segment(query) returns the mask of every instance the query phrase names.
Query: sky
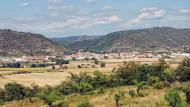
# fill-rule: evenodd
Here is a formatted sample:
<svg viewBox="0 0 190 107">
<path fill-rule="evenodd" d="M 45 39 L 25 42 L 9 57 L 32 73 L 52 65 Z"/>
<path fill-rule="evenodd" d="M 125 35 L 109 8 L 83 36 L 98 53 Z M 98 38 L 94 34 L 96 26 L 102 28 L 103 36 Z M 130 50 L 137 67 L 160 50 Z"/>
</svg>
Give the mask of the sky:
<svg viewBox="0 0 190 107">
<path fill-rule="evenodd" d="M 165 27 L 186 28 L 190 28 L 190 0 L 0 0 L 0 29 L 10 29 L 18 31 L 37 33 L 43 34 L 48 37 L 62 37 L 66 36 L 87 35 L 102 35 L 113 32 L 122 30 L 137 29 L 147 28 L 154 27 Z"/>
</svg>

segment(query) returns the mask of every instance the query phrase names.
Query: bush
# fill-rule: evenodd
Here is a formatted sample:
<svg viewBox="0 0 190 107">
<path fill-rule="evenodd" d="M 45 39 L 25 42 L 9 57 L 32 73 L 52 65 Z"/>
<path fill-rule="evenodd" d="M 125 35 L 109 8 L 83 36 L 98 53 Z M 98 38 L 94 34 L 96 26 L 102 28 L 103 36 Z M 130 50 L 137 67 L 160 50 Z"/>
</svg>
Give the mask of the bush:
<svg viewBox="0 0 190 107">
<path fill-rule="evenodd" d="M 160 81 L 159 77 L 151 76 L 149 77 L 148 78 L 148 83 L 149 85 L 153 85 L 159 83 Z"/>
<path fill-rule="evenodd" d="M 69 64 L 69 60 L 61 59 L 55 59 L 56 63 L 56 65 Z"/>
<path fill-rule="evenodd" d="M 96 68 L 96 66 L 94 65 L 92 65 L 92 68 Z"/>
<path fill-rule="evenodd" d="M 179 95 L 179 94 L 178 90 L 171 90 L 171 91 L 166 94 L 168 95 L 165 95 L 165 98 L 168 102 L 171 107 L 180 107 L 182 103 L 182 101 Z"/>
<path fill-rule="evenodd" d="M 40 92 L 38 95 L 38 97 L 44 101 L 44 103 L 51 107 L 67 107 L 68 105 L 68 104 L 64 99 L 64 98 L 59 91 L 55 90 L 56 91 L 44 92 Z"/>
<path fill-rule="evenodd" d="M 30 88 L 26 87 L 25 87 L 22 85 L 15 83 L 7 83 L 5 86 L 5 96 L 7 100 L 20 100 L 25 98 L 31 96 L 31 92 Z"/>
<path fill-rule="evenodd" d="M 79 107 L 93 107 L 95 106 L 91 104 L 88 100 L 85 100 L 81 102 L 76 106 Z"/>
<path fill-rule="evenodd" d="M 8 63 L 3 66 L 6 68 L 20 68 L 21 67 L 21 63 L 17 62 L 15 63 Z"/>
<path fill-rule="evenodd" d="M 182 81 L 186 81 L 190 80 L 190 58 L 187 58 L 183 60 L 180 64 L 176 70 L 176 75 L 179 76 L 180 80 Z"/>
<path fill-rule="evenodd" d="M 5 91 L 4 90 L 0 88 L 0 105 L 4 103 L 5 97 Z"/>
<path fill-rule="evenodd" d="M 185 87 L 184 91 L 186 98 L 187 103 L 190 104 L 190 85 L 188 84 L 186 88 Z"/>
<path fill-rule="evenodd" d="M 161 82 L 158 82 L 153 85 L 155 89 L 163 89 L 164 87 L 164 83 L 160 81 Z"/>
<path fill-rule="evenodd" d="M 129 90 L 129 96 L 133 97 L 137 96 L 136 95 L 134 90 Z"/>
<path fill-rule="evenodd" d="M 76 66 L 79 68 L 82 68 L 82 66 L 80 65 Z"/>
<path fill-rule="evenodd" d="M 100 67 L 104 68 L 106 65 L 104 62 L 101 62 Z"/>
<path fill-rule="evenodd" d="M 53 64 L 52 69 L 55 69 L 55 65 L 54 66 Z"/>
<path fill-rule="evenodd" d="M 74 89 L 78 92 L 83 95 L 84 94 L 87 92 L 94 90 L 93 89 L 92 85 L 88 83 L 84 82 L 79 82 L 81 83 L 75 83 L 73 86 Z"/>
<path fill-rule="evenodd" d="M 94 61 L 94 64 L 98 65 L 99 63 L 99 62 L 96 58 Z"/>
<path fill-rule="evenodd" d="M 57 89 L 62 93 L 60 94 L 66 95 L 70 94 L 74 92 L 73 83 L 69 82 L 63 82 L 58 86 L 55 88 Z"/>
</svg>

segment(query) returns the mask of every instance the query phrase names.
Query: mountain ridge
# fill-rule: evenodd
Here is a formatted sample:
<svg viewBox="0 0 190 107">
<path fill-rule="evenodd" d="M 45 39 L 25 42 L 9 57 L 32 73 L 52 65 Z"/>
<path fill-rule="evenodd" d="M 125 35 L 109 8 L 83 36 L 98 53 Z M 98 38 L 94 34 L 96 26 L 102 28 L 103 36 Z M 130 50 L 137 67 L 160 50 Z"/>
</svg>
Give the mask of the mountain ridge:
<svg viewBox="0 0 190 107">
<path fill-rule="evenodd" d="M 77 51 L 80 50 L 98 52 L 113 52 L 132 51 L 145 51 L 162 49 L 177 48 L 183 48 L 184 46 L 188 48 L 190 45 L 190 29 L 184 28 L 186 29 L 180 29 L 169 27 L 154 27 L 152 28 L 143 29 L 133 30 L 129 30 L 121 31 L 110 33 L 106 35 L 96 39 L 82 41 L 76 42 L 67 46 L 69 48 Z"/>
<path fill-rule="evenodd" d="M 13 30 L 7 29 L 0 29 L 0 52 L 6 55 L 7 54 L 11 54 L 16 56 L 25 55 L 51 55 L 62 54 L 66 49 L 61 45 L 51 40 L 40 34 L 36 34 L 27 32 L 18 32 Z"/>
</svg>

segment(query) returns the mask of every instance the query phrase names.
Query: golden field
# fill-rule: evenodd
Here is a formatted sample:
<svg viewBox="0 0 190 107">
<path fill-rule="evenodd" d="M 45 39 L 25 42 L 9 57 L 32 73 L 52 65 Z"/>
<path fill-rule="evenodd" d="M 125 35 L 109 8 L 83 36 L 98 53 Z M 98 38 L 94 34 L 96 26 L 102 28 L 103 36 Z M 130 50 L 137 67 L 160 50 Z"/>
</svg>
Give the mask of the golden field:
<svg viewBox="0 0 190 107">
<path fill-rule="evenodd" d="M 100 65 L 95 65 L 93 61 L 70 61 L 70 64 L 66 65 L 62 65 L 64 66 L 62 67 L 67 66 L 67 69 L 57 69 L 53 71 L 55 72 L 49 72 L 47 71 L 51 69 L 51 67 L 43 68 L 0 68 L 0 87 L 2 87 L 8 82 L 17 82 L 23 84 L 27 86 L 31 86 L 29 85 L 34 84 L 41 86 L 50 85 L 54 86 L 58 84 L 62 81 L 66 80 L 70 73 L 76 73 L 85 72 L 89 74 L 91 74 L 95 71 L 97 70 L 105 74 L 109 74 L 112 70 L 112 69 L 117 67 L 123 63 L 125 61 L 133 61 L 141 63 L 156 63 L 158 60 L 158 58 L 134 58 L 132 59 L 113 59 L 99 60 L 101 61 L 105 63 L 106 63 L 106 67 L 102 68 L 101 69 Z M 172 65 L 170 66 L 176 67 L 177 65 L 176 63 L 172 63 L 173 59 L 167 59 L 166 61 Z M 14 74 L 14 73 L 19 71 L 20 72 L 28 71 L 32 73 Z M 82 68 L 78 68 L 78 64 L 82 66 Z M 179 60 L 181 59 L 174 60 L 178 62 L 181 61 Z M 55 66 L 58 68 L 59 68 L 59 66 Z M 95 67 L 95 68 L 93 67 L 94 65 Z"/>
</svg>

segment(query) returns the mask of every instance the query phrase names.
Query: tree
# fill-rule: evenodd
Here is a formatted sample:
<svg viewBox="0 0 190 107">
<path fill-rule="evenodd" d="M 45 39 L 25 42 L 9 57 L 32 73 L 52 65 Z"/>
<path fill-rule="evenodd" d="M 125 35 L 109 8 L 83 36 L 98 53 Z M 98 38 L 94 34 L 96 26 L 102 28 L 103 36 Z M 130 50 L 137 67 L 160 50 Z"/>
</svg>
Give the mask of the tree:
<svg viewBox="0 0 190 107">
<path fill-rule="evenodd" d="M 142 82 L 138 81 L 134 81 L 135 84 L 137 88 L 137 92 L 136 90 L 138 96 L 139 94 L 140 96 L 140 90 L 142 90 L 143 89 L 145 84 L 146 84 L 145 81 L 140 81 Z"/>
<path fill-rule="evenodd" d="M 30 90 L 31 92 L 30 88 L 26 87 L 25 87 L 22 85 L 15 83 L 7 83 L 5 86 L 5 95 L 7 100 L 20 100 L 30 96 L 31 95 Z"/>
<path fill-rule="evenodd" d="M 119 107 L 121 105 L 119 103 L 121 99 L 125 98 L 125 95 L 123 91 L 119 90 L 115 92 L 114 95 L 114 96 L 116 107 Z"/>
<path fill-rule="evenodd" d="M 165 95 L 166 102 L 167 100 L 168 102 L 171 107 L 180 107 L 180 106 L 182 102 L 181 98 L 180 98 L 178 90 L 174 90 L 176 89 L 170 91 L 166 94 L 168 95 Z"/>
<path fill-rule="evenodd" d="M 180 64 L 176 70 L 176 74 L 180 79 L 182 81 L 186 81 L 190 80 L 190 58 L 185 58 Z"/>
<path fill-rule="evenodd" d="M 128 85 L 133 84 L 133 82 L 136 78 L 136 74 L 138 70 L 139 64 L 138 64 L 134 62 L 124 62 L 122 66 L 121 64 L 118 68 L 113 71 L 115 74 L 118 80 L 121 80 L 123 83 Z"/>
</svg>

